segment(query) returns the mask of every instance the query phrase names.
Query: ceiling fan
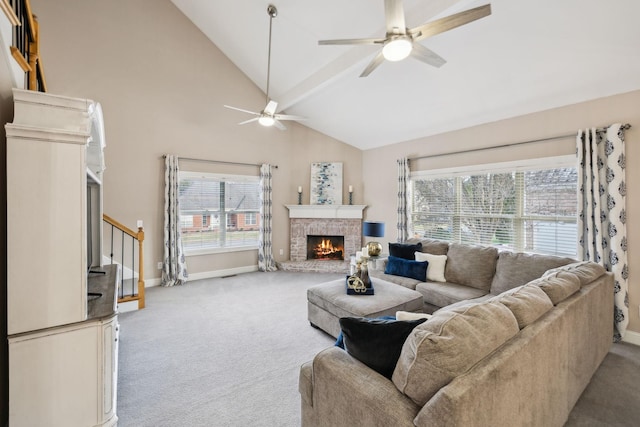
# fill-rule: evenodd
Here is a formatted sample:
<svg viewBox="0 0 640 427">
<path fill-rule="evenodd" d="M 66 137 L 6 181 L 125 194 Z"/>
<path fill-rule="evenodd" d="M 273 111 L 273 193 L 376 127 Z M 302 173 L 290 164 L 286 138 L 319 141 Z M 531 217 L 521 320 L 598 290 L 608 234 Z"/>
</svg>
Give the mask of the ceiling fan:
<svg viewBox="0 0 640 427">
<path fill-rule="evenodd" d="M 491 8 L 490 4 L 471 9 L 429 22 L 411 29 L 405 27 L 405 18 L 402 0 L 385 0 L 386 37 L 382 38 L 354 39 L 320 40 L 318 45 L 382 45 L 382 49 L 365 68 L 360 77 L 366 77 L 382 63 L 385 59 L 389 61 L 400 61 L 410 55 L 419 60 L 435 67 L 440 67 L 446 62 L 443 58 L 418 42 L 432 36 L 466 24 L 491 14 Z"/>
<path fill-rule="evenodd" d="M 286 127 L 279 121 L 284 120 L 294 120 L 298 121 L 307 119 L 303 117 L 276 113 L 277 109 L 277 102 L 269 98 L 270 71 L 271 53 L 271 44 L 272 24 L 273 18 L 277 17 L 277 10 L 275 6 L 270 4 L 267 9 L 267 11 L 270 17 L 269 30 L 269 43 L 268 58 L 267 75 L 266 98 L 266 107 L 260 112 L 256 112 L 227 105 L 223 107 L 251 114 L 257 117 L 238 123 L 241 125 L 256 121 L 260 124 L 267 127 L 274 126 L 281 130 L 286 130 Z"/>
</svg>

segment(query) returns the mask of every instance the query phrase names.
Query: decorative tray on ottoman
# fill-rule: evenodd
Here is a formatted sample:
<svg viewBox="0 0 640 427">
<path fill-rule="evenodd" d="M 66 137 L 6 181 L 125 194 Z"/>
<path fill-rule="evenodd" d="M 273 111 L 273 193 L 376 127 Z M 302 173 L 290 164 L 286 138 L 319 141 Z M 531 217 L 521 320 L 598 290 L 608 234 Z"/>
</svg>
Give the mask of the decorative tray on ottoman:
<svg viewBox="0 0 640 427">
<path fill-rule="evenodd" d="M 374 289 L 372 283 L 370 279 L 365 283 L 361 278 L 356 275 L 346 276 L 346 287 L 348 295 L 374 295 Z"/>
</svg>

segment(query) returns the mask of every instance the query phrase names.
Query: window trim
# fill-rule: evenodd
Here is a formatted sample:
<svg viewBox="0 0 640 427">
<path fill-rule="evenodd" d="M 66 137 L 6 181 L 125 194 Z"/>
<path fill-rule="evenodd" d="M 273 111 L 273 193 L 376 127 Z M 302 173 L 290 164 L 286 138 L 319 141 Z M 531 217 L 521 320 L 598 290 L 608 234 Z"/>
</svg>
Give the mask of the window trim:
<svg viewBox="0 0 640 427">
<path fill-rule="evenodd" d="M 448 178 L 473 174 L 490 173 L 514 172 L 529 170 L 533 168 L 541 169 L 552 169 L 576 166 L 577 159 L 575 155 L 564 155 L 551 157 L 531 159 L 524 159 L 516 161 L 483 164 L 469 165 L 447 168 L 429 170 L 415 171 L 410 171 L 410 180 L 420 177 L 437 178 Z"/>
</svg>

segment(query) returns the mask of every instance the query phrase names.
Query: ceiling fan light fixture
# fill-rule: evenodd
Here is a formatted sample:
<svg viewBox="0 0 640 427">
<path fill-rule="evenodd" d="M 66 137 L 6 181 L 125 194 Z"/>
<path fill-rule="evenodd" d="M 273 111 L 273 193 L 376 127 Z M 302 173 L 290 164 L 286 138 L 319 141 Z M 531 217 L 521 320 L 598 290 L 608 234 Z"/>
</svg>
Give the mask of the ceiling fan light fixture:
<svg viewBox="0 0 640 427">
<path fill-rule="evenodd" d="M 396 62 L 404 59 L 410 55 L 413 48 L 412 41 L 407 37 L 401 37 L 397 38 L 394 38 L 386 42 L 382 50 L 383 55 L 386 60 Z"/>
<path fill-rule="evenodd" d="M 263 126 L 268 127 L 272 126 L 275 124 L 275 120 L 273 117 L 266 115 L 261 115 L 258 120 L 258 123 Z"/>
</svg>

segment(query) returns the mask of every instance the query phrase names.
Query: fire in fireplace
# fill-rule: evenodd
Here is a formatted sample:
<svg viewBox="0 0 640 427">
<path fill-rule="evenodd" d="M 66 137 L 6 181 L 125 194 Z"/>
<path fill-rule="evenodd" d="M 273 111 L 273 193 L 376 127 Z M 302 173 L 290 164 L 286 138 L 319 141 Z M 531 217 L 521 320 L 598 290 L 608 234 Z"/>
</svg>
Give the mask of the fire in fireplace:
<svg viewBox="0 0 640 427">
<path fill-rule="evenodd" d="M 307 235 L 307 260 L 344 260 L 344 236 L 321 236 Z"/>
</svg>

